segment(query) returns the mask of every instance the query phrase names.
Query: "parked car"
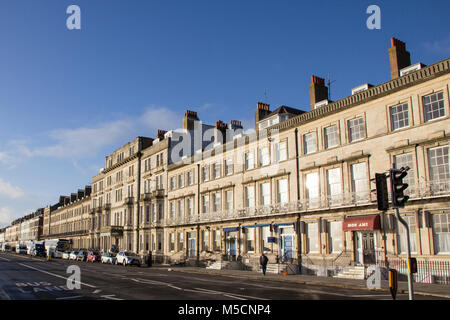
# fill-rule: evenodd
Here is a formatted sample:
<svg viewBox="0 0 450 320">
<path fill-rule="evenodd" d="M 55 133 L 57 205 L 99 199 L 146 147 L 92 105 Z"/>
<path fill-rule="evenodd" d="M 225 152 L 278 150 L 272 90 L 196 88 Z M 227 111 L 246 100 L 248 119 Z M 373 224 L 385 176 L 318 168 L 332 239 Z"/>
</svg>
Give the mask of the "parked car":
<svg viewBox="0 0 450 320">
<path fill-rule="evenodd" d="M 116 262 L 116 255 L 113 253 L 104 253 L 101 258 L 101 263 L 106 263 L 115 264 Z"/>
<path fill-rule="evenodd" d="M 78 251 L 72 251 L 69 256 L 69 260 L 75 260 L 77 259 Z"/>
<path fill-rule="evenodd" d="M 141 260 L 139 256 L 134 253 L 126 251 L 122 251 L 118 253 L 116 259 L 116 264 L 121 264 L 124 266 L 131 265 L 135 265 L 140 266 L 141 264 Z"/>
<path fill-rule="evenodd" d="M 87 251 L 83 250 L 80 250 L 77 255 L 76 260 L 79 261 L 86 261 L 87 257 Z"/>
<path fill-rule="evenodd" d="M 27 254 L 27 246 L 23 244 L 19 244 L 21 245 L 16 245 L 16 253 L 21 254 Z"/>
<path fill-rule="evenodd" d="M 62 255 L 62 259 L 69 259 L 70 261 L 70 256 L 71 252 L 67 251 L 68 252 L 64 252 Z"/>
<path fill-rule="evenodd" d="M 99 262 L 101 259 L 101 255 L 96 251 L 88 251 L 88 252 L 86 260 L 88 262 Z"/>
<path fill-rule="evenodd" d="M 46 253 L 45 248 L 43 244 L 35 244 L 33 250 L 32 248 L 31 255 L 34 256 L 38 256 L 45 257 L 46 255 Z"/>
</svg>

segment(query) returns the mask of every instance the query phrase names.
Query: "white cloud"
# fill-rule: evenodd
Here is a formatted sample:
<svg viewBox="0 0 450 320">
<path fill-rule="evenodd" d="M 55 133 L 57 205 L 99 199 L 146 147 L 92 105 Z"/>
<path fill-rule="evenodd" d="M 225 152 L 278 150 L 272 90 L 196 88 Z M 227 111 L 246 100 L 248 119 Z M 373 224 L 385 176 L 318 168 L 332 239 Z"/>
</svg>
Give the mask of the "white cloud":
<svg viewBox="0 0 450 320">
<path fill-rule="evenodd" d="M 55 157 L 60 158 L 84 158 L 89 157 L 96 153 L 103 147 L 114 144 L 123 139 L 127 139 L 133 130 L 131 122 L 124 120 L 117 121 L 101 124 L 97 127 L 84 127 L 73 129 L 60 129 L 54 130 L 49 133 L 49 137 L 58 143 L 48 146 L 35 148 L 34 150 L 23 150 L 23 154 L 30 156 Z"/>
<path fill-rule="evenodd" d="M 450 35 L 447 37 L 437 41 L 431 42 L 424 42 L 423 45 L 426 49 L 430 51 L 435 53 L 449 55 L 450 53 Z"/>
<path fill-rule="evenodd" d="M 165 130 L 170 130 L 175 129 L 181 125 L 180 119 L 182 118 L 179 113 L 177 113 L 169 109 L 164 107 L 160 107 L 153 105 L 151 105 L 138 120 L 139 127 L 142 127 L 145 136 L 155 137 L 158 129 Z"/>
<path fill-rule="evenodd" d="M 0 228 L 8 226 L 15 218 L 13 216 L 12 211 L 10 208 L 6 207 L 0 207 Z"/>
<path fill-rule="evenodd" d="M 12 199 L 16 199 L 21 198 L 25 196 L 25 192 L 20 188 L 12 185 L 8 182 L 4 181 L 0 178 L 0 196 L 5 196 Z"/>
<path fill-rule="evenodd" d="M 168 130 L 176 128 L 180 123 L 181 116 L 177 113 L 167 108 L 152 105 L 147 108 L 143 114 L 133 118 L 125 120 L 120 120 L 102 123 L 96 126 L 89 126 L 71 129 L 66 129 L 62 128 L 53 130 L 45 134 L 49 140 L 48 144 L 43 146 L 31 147 L 34 143 L 29 140 L 11 140 L 8 144 L 8 149 L 0 152 L 0 162 L 11 166 L 15 166 L 19 160 L 18 155 L 25 158 L 42 157 L 79 159 L 89 158 L 98 153 L 102 148 L 110 146 L 116 148 L 125 143 L 132 140 L 137 136 L 144 136 L 155 137 L 157 129 Z M 72 162 L 76 168 L 77 162 Z"/>
</svg>

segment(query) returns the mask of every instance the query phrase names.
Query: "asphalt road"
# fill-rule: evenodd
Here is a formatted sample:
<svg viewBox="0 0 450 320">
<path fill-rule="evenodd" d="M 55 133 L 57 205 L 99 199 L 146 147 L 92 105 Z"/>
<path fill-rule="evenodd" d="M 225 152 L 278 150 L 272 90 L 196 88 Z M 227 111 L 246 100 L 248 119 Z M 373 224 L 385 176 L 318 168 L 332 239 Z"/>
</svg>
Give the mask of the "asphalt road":
<svg viewBox="0 0 450 320">
<path fill-rule="evenodd" d="M 267 280 L 261 281 L 242 279 L 235 279 L 223 276 L 204 274 L 192 274 L 173 271 L 161 267 L 141 268 L 133 266 L 129 267 L 55 259 L 49 262 L 43 259 L 9 253 L 0 253 L 0 299 L 13 300 L 349 300 L 392 300 L 391 296 L 385 292 L 340 288 L 334 288 L 323 286 L 302 285 L 295 283 L 283 283 Z M 79 289 L 69 289 L 67 283 L 73 275 L 66 270 L 72 265 L 80 267 Z M 432 297 L 416 295 L 414 299 L 421 300 L 437 299 Z M 407 300 L 407 294 L 398 294 L 397 300 Z"/>
</svg>

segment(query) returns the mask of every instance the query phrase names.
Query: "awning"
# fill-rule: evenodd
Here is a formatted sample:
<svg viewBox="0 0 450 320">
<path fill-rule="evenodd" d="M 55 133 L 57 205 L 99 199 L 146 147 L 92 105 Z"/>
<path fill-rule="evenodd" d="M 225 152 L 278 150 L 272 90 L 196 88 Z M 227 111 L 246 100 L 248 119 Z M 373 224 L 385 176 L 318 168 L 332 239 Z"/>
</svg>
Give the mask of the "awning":
<svg viewBox="0 0 450 320">
<path fill-rule="evenodd" d="M 270 226 L 270 224 L 255 224 L 253 225 L 249 225 L 241 226 L 244 228 L 261 227 Z"/>
<path fill-rule="evenodd" d="M 239 229 L 239 227 L 230 227 L 226 228 L 223 228 L 224 233 L 225 232 L 229 232 L 238 231 Z"/>
<path fill-rule="evenodd" d="M 371 216 L 349 217 L 344 219 L 343 224 L 343 231 L 356 231 L 373 230 L 377 230 L 381 229 L 380 220 L 380 216 L 378 215 L 371 215 Z"/>
<path fill-rule="evenodd" d="M 272 225 L 277 227 L 280 226 L 289 226 L 294 225 L 294 222 L 289 222 L 291 223 L 282 223 L 274 224 Z"/>
</svg>

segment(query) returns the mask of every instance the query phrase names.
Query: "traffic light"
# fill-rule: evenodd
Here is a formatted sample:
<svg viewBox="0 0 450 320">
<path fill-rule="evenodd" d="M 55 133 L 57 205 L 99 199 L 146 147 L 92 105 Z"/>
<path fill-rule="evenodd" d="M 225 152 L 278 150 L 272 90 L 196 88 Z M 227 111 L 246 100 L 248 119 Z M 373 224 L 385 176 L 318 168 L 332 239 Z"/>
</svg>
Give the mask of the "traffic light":
<svg viewBox="0 0 450 320">
<path fill-rule="evenodd" d="M 399 169 L 390 169 L 390 177 L 391 187 L 392 201 L 393 207 L 400 208 L 398 207 L 403 207 L 408 200 L 410 196 L 404 195 L 404 190 L 408 188 L 408 184 L 403 182 L 403 179 L 407 176 L 407 172 L 409 169 L 409 167 L 403 168 Z"/>
<path fill-rule="evenodd" d="M 418 268 L 417 267 L 417 259 L 415 258 L 409 258 L 408 269 L 409 267 L 409 273 L 417 273 Z"/>
<path fill-rule="evenodd" d="M 388 210 L 389 206 L 388 195 L 388 190 L 387 186 L 386 175 L 382 173 L 376 173 L 375 175 L 376 191 L 378 210 L 383 211 L 384 211 Z"/>
</svg>

